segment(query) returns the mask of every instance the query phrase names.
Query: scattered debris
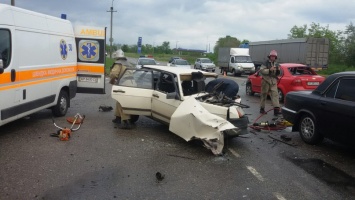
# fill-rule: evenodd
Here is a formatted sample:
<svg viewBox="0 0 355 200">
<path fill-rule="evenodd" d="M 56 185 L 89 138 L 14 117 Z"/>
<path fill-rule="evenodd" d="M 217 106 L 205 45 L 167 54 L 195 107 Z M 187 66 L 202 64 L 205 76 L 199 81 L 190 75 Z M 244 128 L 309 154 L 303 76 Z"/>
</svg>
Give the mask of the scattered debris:
<svg viewBox="0 0 355 200">
<path fill-rule="evenodd" d="M 162 181 L 165 177 L 165 175 L 159 172 L 157 172 L 156 175 L 157 182 L 158 182 Z"/>
<path fill-rule="evenodd" d="M 187 157 L 178 155 L 166 154 L 169 156 L 183 158 L 192 160 L 196 160 L 193 158 Z"/>
<path fill-rule="evenodd" d="M 291 141 L 291 137 L 288 136 L 284 134 L 280 136 L 281 139 L 285 141 Z"/>
<path fill-rule="evenodd" d="M 99 111 L 106 112 L 113 110 L 114 109 L 110 106 L 102 105 L 100 106 L 99 107 Z"/>
<path fill-rule="evenodd" d="M 298 145 L 288 143 L 284 141 L 277 138 L 273 137 L 270 135 L 268 135 L 269 137 L 277 141 L 281 142 L 290 146 L 296 147 Z"/>
</svg>

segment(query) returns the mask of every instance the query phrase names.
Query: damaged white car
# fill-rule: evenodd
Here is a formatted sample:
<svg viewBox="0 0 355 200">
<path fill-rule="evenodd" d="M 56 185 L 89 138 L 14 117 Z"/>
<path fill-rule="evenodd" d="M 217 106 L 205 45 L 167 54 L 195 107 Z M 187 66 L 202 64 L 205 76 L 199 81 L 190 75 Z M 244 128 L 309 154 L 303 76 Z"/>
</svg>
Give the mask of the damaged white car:
<svg viewBox="0 0 355 200">
<path fill-rule="evenodd" d="M 171 68 L 164 66 L 154 66 L 150 65 L 139 69 L 127 69 L 123 75 L 117 83 L 113 85 L 111 94 L 113 99 L 117 100 L 121 105 L 125 113 L 133 115 L 132 120 L 136 121 L 139 115 L 143 115 L 151 118 L 155 120 L 169 125 L 169 130 L 187 141 L 194 140 L 201 140 L 205 146 L 215 154 L 221 154 L 224 144 L 225 138 L 231 138 L 248 133 L 248 125 L 249 121 L 243 110 L 247 106 L 240 103 L 240 98 L 233 100 L 220 93 L 215 92 L 205 93 L 205 87 L 208 82 L 217 78 L 218 74 L 191 69 Z"/>
</svg>

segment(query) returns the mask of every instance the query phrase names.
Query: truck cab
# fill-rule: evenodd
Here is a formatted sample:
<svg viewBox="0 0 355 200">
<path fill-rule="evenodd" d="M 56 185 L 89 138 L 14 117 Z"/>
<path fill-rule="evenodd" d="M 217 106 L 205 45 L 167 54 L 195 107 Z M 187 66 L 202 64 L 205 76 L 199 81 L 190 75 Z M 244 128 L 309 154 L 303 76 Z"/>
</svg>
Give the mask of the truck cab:
<svg viewBox="0 0 355 200">
<path fill-rule="evenodd" d="M 247 48 L 221 48 L 219 49 L 218 60 L 218 65 L 221 69 L 221 73 L 226 72 L 230 72 L 234 74 L 234 76 L 240 76 L 243 74 L 251 74 L 255 73 L 255 67 L 249 54 L 249 49 Z"/>
</svg>

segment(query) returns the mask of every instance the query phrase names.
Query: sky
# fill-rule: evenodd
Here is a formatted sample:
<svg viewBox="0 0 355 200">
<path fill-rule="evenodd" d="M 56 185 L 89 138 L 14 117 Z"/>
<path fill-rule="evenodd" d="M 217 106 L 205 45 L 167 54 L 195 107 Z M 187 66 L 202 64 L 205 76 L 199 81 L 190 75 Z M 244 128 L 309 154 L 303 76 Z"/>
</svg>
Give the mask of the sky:
<svg viewBox="0 0 355 200">
<path fill-rule="evenodd" d="M 83 25 L 107 27 L 107 41 L 109 41 L 110 33 L 110 8 L 113 4 L 113 18 L 112 38 L 114 43 L 132 45 L 137 43 L 138 37 L 142 37 L 142 44 L 150 44 L 156 46 L 162 45 L 164 41 L 170 42 L 170 48 L 181 48 L 211 51 L 218 40 L 227 36 L 235 37 L 242 41 L 246 39 L 253 42 L 280 39 L 286 39 L 292 27 L 297 26 L 309 25 L 314 22 L 323 26 L 329 26 L 329 29 L 335 31 L 339 30 L 343 31 L 351 22 L 355 24 L 355 0 L 248 0 L 130 0 L 15 0 L 15 6 L 37 12 L 59 17 L 63 14 L 75 25 Z M 11 0 L 0 0 L 4 4 L 11 4 Z"/>
</svg>

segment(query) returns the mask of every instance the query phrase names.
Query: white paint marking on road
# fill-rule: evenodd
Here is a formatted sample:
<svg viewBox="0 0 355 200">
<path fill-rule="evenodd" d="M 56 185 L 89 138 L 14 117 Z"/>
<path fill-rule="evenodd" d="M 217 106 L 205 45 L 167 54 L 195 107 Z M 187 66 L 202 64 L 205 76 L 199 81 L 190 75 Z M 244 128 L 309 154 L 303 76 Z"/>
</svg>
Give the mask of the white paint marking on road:
<svg viewBox="0 0 355 200">
<path fill-rule="evenodd" d="M 287 199 L 280 194 L 281 193 L 276 192 L 274 194 L 278 200 L 285 200 Z"/>
<path fill-rule="evenodd" d="M 251 166 L 247 166 L 247 169 L 257 178 L 261 181 L 264 181 L 264 179 L 261 175 L 261 174 L 256 171 L 256 169 Z"/>
<path fill-rule="evenodd" d="M 232 149 L 230 148 L 228 148 L 228 149 L 235 157 L 240 158 L 241 156 L 236 152 Z"/>
</svg>

